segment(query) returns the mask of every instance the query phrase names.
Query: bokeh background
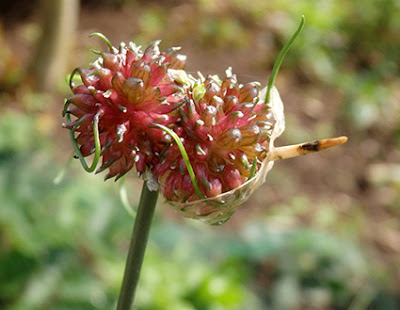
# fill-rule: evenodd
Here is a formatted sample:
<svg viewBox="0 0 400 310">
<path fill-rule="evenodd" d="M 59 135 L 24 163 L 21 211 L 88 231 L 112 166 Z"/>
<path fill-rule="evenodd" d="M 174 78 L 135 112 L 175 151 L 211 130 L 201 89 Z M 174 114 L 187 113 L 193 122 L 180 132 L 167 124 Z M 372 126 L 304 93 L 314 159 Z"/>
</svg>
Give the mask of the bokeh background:
<svg viewBox="0 0 400 310">
<path fill-rule="evenodd" d="M 122 41 L 133 41 L 144 46 L 156 39 L 162 39 L 161 49 L 181 45 L 183 54 L 188 55 L 187 71 L 223 75 L 227 67 L 232 67 L 241 83 L 258 80 L 265 85 L 279 50 L 296 28 L 303 13 L 306 18 L 306 27 L 287 55 L 276 82 L 285 106 L 287 129 L 275 144 L 283 145 L 340 135 L 349 136 L 347 144 L 332 150 L 276 163 L 266 182 L 226 224 L 216 227 L 184 219 L 160 201 L 151 235 L 137 298 L 137 310 L 265 310 L 331 310 L 400 309 L 400 39 L 400 2 L 396 0 L 268 0 L 172 0 L 168 1 L 152 0 L 13 0 L 0 3 L 0 310 L 38 309 L 113 309 L 119 291 L 133 220 L 122 206 L 119 184 L 112 181 L 103 182 L 103 176 L 84 173 L 77 161 L 72 162 L 61 181 L 54 182 L 73 153 L 67 131 L 61 128 L 63 99 L 71 95 L 64 78 L 77 66 L 86 67 L 97 57 L 89 50 L 107 48 L 99 38 L 87 38 L 91 32 L 103 32 L 116 47 Z M 127 180 L 127 192 L 132 205 L 137 205 L 141 182 L 133 177 Z"/>
</svg>

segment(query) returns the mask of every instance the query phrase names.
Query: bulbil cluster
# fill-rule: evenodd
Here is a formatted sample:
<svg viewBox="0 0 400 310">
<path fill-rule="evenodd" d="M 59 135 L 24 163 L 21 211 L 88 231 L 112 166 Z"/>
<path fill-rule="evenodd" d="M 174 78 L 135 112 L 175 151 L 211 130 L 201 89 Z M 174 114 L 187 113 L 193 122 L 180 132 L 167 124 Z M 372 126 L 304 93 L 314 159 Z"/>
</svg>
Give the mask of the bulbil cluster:
<svg viewBox="0 0 400 310">
<path fill-rule="evenodd" d="M 83 158 L 95 152 L 95 139 L 93 127 L 93 122 L 98 118 L 98 127 L 102 159 L 102 163 L 97 173 L 109 168 L 106 178 L 120 177 L 130 170 L 135 167 L 138 173 L 142 174 L 155 158 L 154 158 L 171 140 L 170 136 L 161 130 L 154 127 L 154 123 L 166 126 L 176 123 L 177 119 L 175 109 L 185 102 L 185 92 L 180 83 L 176 82 L 169 74 L 170 69 L 184 69 L 186 57 L 178 53 L 178 48 L 173 48 L 161 53 L 158 48 L 159 40 L 146 48 L 144 52 L 138 47 L 131 43 L 127 45 L 122 43 L 118 49 L 111 47 L 109 52 L 99 52 L 100 56 L 89 69 L 76 68 L 72 75 L 78 73 L 83 84 L 78 86 L 71 83 L 71 88 L 74 95 L 67 100 L 65 112 L 76 117 L 74 121 L 67 123 L 65 127 L 77 133 L 76 140 Z"/>
<path fill-rule="evenodd" d="M 271 147 L 271 140 L 276 126 L 277 118 L 270 104 L 265 102 L 265 93 L 260 97 L 260 84 L 256 82 L 241 85 L 228 68 L 226 77 L 221 80 L 218 76 L 211 76 L 195 78 L 184 71 L 186 57 L 178 53 L 179 48 L 171 48 L 161 53 L 158 47 L 159 41 L 153 43 L 142 52 L 140 48 L 132 43 L 120 45 L 119 49 L 114 48 L 104 36 L 98 34 L 109 46 L 109 52 L 96 52 L 100 56 L 89 69 L 75 68 L 71 78 L 78 74 L 82 83 L 76 87 L 71 81 L 71 88 L 74 94 L 66 102 L 63 114 L 67 116 L 67 123 L 63 126 L 70 130 L 77 155 L 82 159 L 94 153 L 102 162 L 96 173 L 109 169 L 106 178 L 119 178 L 134 168 L 140 177 L 146 171 L 156 178 L 164 197 L 186 216 L 205 219 L 211 223 L 229 218 L 236 207 L 247 199 L 249 190 L 243 187 L 253 178 L 258 179 Z M 233 203 L 226 203 L 225 196 L 238 190 Z M 171 131 L 183 143 L 184 151 L 171 136 Z M 189 163 L 183 159 L 183 152 L 187 153 Z M 194 171 L 194 176 L 189 173 L 189 168 Z M 222 212 L 223 208 L 227 208 L 230 212 Z"/>
<path fill-rule="evenodd" d="M 70 86 L 74 94 L 66 101 L 63 112 L 67 120 L 63 127 L 69 129 L 75 153 L 87 172 L 95 171 L 101 158 L 97 173 L 108 169 L 106 179 L 115 177 L 116 180 L 132 170 L 136 170 L 137 174 L 144 177 L 150 190 L 160 189 L 170 205 L 187 217 L 198 219 L 211 224 L 220 224 L 226 221 L 240 205 L 244 203 L 255 189 L 264 183 L 267 174 L 277 160 L 303 155 L 343 144 L 348 140 L 345 136 L 274 148 L 274 141 L 283 132 L 285 125 L 282 100 L 273 84 L 285 55 L 304 26 L 305 19 L 303 15 L 299 26 L 281 50 L 273 67 L 267 87 L 261 89 L 258 82 L 239 84 L 229 68 L 225 78 L 209 75 L 205 78 L 200 72 L 198 79 L 185 72 L 186 56 L 179 54 L 179 48 L 171 48 L 161 53 L 158 46 L 161 41 L 155 41 L 144 50 L 132 43 L 121 43 L 118 49 L 114 48 L 106 37 L 99 33 L 91 34 L 102 38 L 110 48 L 108 52 L 93 51 L 100 56 L 88 69 L 76 68 L 71 75 Z M 94 154 L 90 168 L 86 163 L 85 157 Z M 72 81 L 79 75 L 81 83 L 77 86 Z"/>
<path fill-rule="evenodd" d="M 192 81 L 187 91 L 187 100 L 183 106 L 179 106 L 180 118 L 174 129 L 183 143 L 190 159 L 202 195 L 206 198 L 215 197 L 223 193 L 239 187 L 253 176 L 259 169 L 269 150 L 270 137 L 276 120 L 271 112 L 270 105 L 261 100 L 259 94 L 259 83 L 255 82 L 242 85 L 238 84 L 235 76 L 228 69 L 227 76 L 222 81 L 216 76 L 210 76 Z M 186 202 L 200 199 L 195 191 L 182 156 L 176 144 L 172 144 L 161 153 L 160 162 L 154 166 L 154 173 L 162 185 L 165 197 L 171 201 Z"/>
</svg>

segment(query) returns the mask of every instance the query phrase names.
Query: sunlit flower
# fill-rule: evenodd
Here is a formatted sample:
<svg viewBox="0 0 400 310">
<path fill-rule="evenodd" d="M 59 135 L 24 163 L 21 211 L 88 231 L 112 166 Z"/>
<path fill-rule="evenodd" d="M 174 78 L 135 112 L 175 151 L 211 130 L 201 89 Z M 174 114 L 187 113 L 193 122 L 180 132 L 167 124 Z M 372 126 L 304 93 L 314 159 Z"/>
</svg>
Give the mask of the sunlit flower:
<svg viewBox="0 0 400 310">
<path fill-rule="evenodd" d="M 134 168 L 145 179 L 149 191 L 160 191 L 169 203 L 186 217 L 198 219 L 211 224 L 220 224 L 228 220 L 236 209 L 265 181 L 268 171 L 272 168 L 274 161 L 318 151 L 345 143 L 348 137 L 340 137 L 275 148 L 274 141 L 284 130 L 283 105 L 278 92 L 273 84 L 285 54 L 304 25 L 304 16 L 300 25 L 279 54 L 269 80 L 268 87 L 261 89 L 259 82 L 243 84 L 239 84 L 229 68 L 225 78 L 221 79 L 217 76 L 211 76 L 195 78 L 184 71 L 186 57 L 177 53 L 179 48 L 172 48 L 160 53 L 157 40 L 143 51 L 133 43 L 121 43 L 118 50 L 101 34 L 94 34 L 105 40 L 110 52 L 93 51 L 100 56 L 89 69 L 76 68 L 71 75 L 70 85 L 74 95 L 66 101 L 63 114 L 67 119 L 65 126 L 70 132 L 75 154 L 80 160 L 86 171 L 94 172 L 101 157 L 102 162 L 97 172 L 109 170 L 106 178 L 119 178 Z M 76 87 L 72 81 L 78 72 L 81 83 Z M 94 154 L 92 164 L 88 166 L 84 157 Z"/>
<path fill-rule="evenodd" d="M 133 43 L 126 44 L 122 43 L 118 49 L 114 48 L 103 36 L 99 35 L 109 44 L 110 52 L 96 52 L 101 55 L 93 64 L 90 69 L 77 68 L 74 72 L 80 75 L 83 84 L 78 86 L 70 84 L 74 95 L 68 99 L 65 112 L 76 117 L 73 121 L 67 123 L 65 127 L 77 133 L 76 140 L 83 158 L 95 152 L 94 122 L 98 119 L 98 127 L 102 158 L 102 163 L 97 172 L 110 169 L 105 178 L 120 177 L 134 167 L 140 175 L 162 148 L 171 141 L 171 137 L 158 128 L 153 128 L 155 123 L 167 126 L 176 122 L 176 108 L 183 103 L 186 94 L 180 83 L 174 80 L 169 73 L 171 69 L 183 69 L 186 60 L 185 56 L 178 54 L 178 48 L 171 48 L 161 53 L 158 47 L 159 41 L 154 42 L 143 51 Z"/>
</svg>

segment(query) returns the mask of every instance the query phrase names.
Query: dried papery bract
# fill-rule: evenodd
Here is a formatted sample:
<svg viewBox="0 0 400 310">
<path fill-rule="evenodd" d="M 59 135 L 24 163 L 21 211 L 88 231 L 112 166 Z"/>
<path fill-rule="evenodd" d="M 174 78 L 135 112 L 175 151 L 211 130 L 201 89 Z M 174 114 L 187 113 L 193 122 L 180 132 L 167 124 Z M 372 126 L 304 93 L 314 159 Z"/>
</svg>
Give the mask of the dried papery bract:
<svg viewBox="0 0 400 310">
<path fill-rule="evenodd" d="M 340 136 L 340 137 L 311 141 L 293 145 L 279 147 L 272 149 L 268 156 L 268 161 L 275 161 L 305 155 L 323 150 L 346 143 L 348 139 L 346 136 Z"/>
</svg>

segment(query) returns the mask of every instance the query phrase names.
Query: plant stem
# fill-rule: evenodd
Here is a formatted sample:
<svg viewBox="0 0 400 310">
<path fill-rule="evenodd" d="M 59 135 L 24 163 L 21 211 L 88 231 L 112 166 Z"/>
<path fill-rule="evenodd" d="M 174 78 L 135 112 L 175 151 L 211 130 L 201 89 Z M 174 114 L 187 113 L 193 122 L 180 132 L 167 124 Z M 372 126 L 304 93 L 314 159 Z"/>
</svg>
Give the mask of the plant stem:
<svg viewBox="0 0 400 310">
<path fill-rule="evenodd" d="M 147 182 L 144 182 L 141 195 L 133 230 L 127 259 L 126 263 L 124 276 L 121 289 L 117 307 L 117 310 L 128 310 L 133 309 L 133 303 L 142 265 L 150 229 L 159 191 L 151 191 L 148 189 Z"/>
</svg>

